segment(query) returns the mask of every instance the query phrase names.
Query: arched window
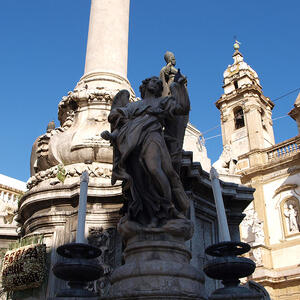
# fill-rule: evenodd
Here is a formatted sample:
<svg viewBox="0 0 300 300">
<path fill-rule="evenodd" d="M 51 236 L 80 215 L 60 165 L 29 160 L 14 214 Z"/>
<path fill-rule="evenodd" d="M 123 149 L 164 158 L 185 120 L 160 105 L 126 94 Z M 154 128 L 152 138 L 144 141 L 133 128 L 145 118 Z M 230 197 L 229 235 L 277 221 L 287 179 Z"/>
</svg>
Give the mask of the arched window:
<svg viewBox="0 0 300 300">
<path fill-rule="evenodd" d="M 238 83 L 236 79 L 234 82 L 234 85 L 235 89 L 238 89 Z"/>
<path fill-rule="evenodd" d="M 234 110 L 234 115 L 235 129 L 237 129 L 241 128 L 245 126 L 244 117 L 243 109 L 240 107 L 236 107 Z"/>
</svg>

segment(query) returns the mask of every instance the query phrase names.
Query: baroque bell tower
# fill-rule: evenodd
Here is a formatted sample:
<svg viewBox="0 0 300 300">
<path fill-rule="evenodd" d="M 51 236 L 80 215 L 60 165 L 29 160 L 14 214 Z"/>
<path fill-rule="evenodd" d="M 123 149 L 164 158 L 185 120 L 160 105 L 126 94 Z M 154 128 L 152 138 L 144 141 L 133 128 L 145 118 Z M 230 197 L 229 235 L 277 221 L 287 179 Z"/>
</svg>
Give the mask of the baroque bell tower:
<svg viewBox="0 0 300 300">
<path fill-rule="evenodd" d="M 224 73 L 224 94 L 219 98 L 215 104 L 220 111 L 221 115 L 221 122 L 223 145 L 231 145 L 233 155 L 237 157 L 252 151 L 267 148 L 275 144 L 272 122 L 272 110 L 274 106 L 273 102 L 267 97 L 263 96 L 262 88 L 257 74 L 244 60 L 243 56 L 239 50 L 239 44 L 237 41 L 234 45 L 233 64 L 228 66 Z"/>
</svg>

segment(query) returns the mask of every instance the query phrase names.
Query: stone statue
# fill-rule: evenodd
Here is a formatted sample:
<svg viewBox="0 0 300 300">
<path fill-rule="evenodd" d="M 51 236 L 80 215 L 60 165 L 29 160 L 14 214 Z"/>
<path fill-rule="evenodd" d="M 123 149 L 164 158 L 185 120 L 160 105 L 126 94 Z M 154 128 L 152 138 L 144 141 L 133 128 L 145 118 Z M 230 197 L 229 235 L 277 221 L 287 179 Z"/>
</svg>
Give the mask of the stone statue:
<svg viewBox="0 0 300 300">
<path fill-rule="evenodd" d="M 108 119 L 111 125 L 111 132 L 105 131 L 101 134 L 102 138 L 110 140 L 114 148 L 114 155 L 112 177 L 112 185 L 118 180 L 123 180 L 123 191 L 128 200 L 124 209 L 129 220 L 150 228 L 162 227 L 171 219 L 185 219 L 184 215 L 189 207 L 189 200 L 185 193 L 178 173 L 180 162 L 184 133 L 190 108 L 189 99 L 185 85 L 186 80 L 178 71 L 174 77 L 174 81 L 170 86 L 170 96 L 162 97 L 163 83 L 159 78 L 153 77 L 143 80 L 140 90 L 142 100 L 129 103 L 129 92 L 123 89 L 115 96 Z"/>
<path fill-rule="evenodd" d="M 17 212 L 18 206 L 17 200 L 16 200 L 15 196 L 8 196 L 7 194 L 7 197 L 2 199 L 0 199 L 0 212 L 2 215 L 4 224 L 10 224 L 12 223 Z"/>
<path fill-rule="evenodd" d="M 217 170 L 219 174 L 235 174 L 237 161 L 237 158 L 233 156 L 231 146 L 230 144 L 226 144 L 223 149 L 223 151 L 221 155 L 217 161 L 213 164 L 213 167 Z"/>
<path fill-rule="evenodd" d="M 241 223 L 241 235 L 242 241 L 243 241 L 250 244 L 254 246 L 260 245 L 264 245 L 265 244 L 264 223 L 263 221 L 259 219 L 257 212 L 254 210 L 253 203 L 252 203 L 245 209 L 244 213 L 247 214 Z"/>
<path fill-rule="evenodd" d="M 252 231 L 254 233 L 254 237 L 255 239 L 253 245 L 263 245 L 264 243 L 265 238 L 264 231 L 264 222 L 259 219 L 257 213 L 258 212 L 254 212 L 254 216 L 253 220 Z"/>
<path fill-rule="evenodd" d="M 295 233 L 299 232 L 299 229 L 297 219 L 298 212 L 297 211 L 292 204 L 286 204 L 284 210 L 284 214 L 286 218 L 289 233 Z"/>
<path fill-rule="evenodd" d="M 164 58 L 166 62 L 166 66 L 163 67 L 160 72 L 160 79 L 162 80 L 163 86 L 163 91 L 162 96 L 167 96 L 171 94 L 170 87 L 170 86 L 174 80 L 175 76 L 176 75 L 178 71 L 175 67 L 176 63 L 176 61 L 175 57 L 173 53 L 169 51 L 167 51 L 164 56 Z"/>
</svg>

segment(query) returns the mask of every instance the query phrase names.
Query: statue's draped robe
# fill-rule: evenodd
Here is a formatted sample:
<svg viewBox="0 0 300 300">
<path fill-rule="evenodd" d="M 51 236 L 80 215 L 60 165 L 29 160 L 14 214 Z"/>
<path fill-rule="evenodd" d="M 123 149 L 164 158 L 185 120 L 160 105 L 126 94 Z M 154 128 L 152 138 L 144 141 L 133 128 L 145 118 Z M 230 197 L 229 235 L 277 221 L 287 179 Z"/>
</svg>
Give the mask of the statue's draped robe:
<svg viewBox="0 0 300 300">
<path fill-rule="evenodd" d="M 162 98 L 151 98 L 131 103 L 123 107 L 116 108 L 112 110 L 109 116 L 109 120 L 118 131 L 115 139 L 114 146 L 115 151 L 113 173 L 113 179 L 125 180 L 130 189 L 131 198 L 128 204 L 128 210 L 129 218 L 143 224 L 149 224 L 154 216 L 160 220 L 167 219 L 174 217 L 174 205 L 172 199 L 166 199 L 163 192 L 155 182 L 156 178 L 151 175 L 145 163 L 145 155 L 149 155 L 148 147 L 153 143 L 158 147 L 154 147 L 158 153 L 151 153 L 152 156 L 158 155 L 163 162 L 165 163 L 161 165 L 162 170 L 168 177 L 171 172 L 172 176 L 178 177 L 175 181 L 180 182 L 179 175 L 174 171 L 169 151 L 165 141 L 163 129 L 165 121 L 169 122 L 183 115 L 187 115 L 189 111 L 189 103 L 188 98 L 179 99 L 186 94 L 185 88 L 174 82 L 174 96 Z M 174 131 L 172 140 L 178 144 Z M 170 187 L 173 188 L 172 183 L 175 180 L 169 180 Z"/>
</svg>

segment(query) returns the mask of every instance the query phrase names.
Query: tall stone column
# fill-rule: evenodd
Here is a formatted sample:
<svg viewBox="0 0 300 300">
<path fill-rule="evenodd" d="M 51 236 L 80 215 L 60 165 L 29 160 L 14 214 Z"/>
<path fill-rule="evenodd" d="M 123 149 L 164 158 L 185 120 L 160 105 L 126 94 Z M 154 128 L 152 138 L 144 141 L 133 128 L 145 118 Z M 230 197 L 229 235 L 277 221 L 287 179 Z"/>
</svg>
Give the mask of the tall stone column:
<svg viewBox="0 0 300 300">
<path fill-rule="evenodd" d="M 121 86 L 131 91 L 132 95 L 134 95 L 127 78 L 128 43 L 129 19 L 129 12 L 130 0 L 91 0 L 91 6 L 89 28 L 84 75 L 80 80 L 77 87 L 86 86 L 93 88 L 106 87 L 112 89 L 117 89 Z"/>
<path fill-rule="evenodd" d="M 56 291 L 63 287 L 64 283 L 52 274 L 51 269 L 58 259 L 56 252 L 57 247 L 75 240 L 77 219 L 80 177 L 86 169 L 89 175 L 89 180 L 87 196 L 87 205 L 85 238 L 92 244 L 98 247 L 106 247 L 114 250 L 110 252 L 109 256 L 103 252 L 102 262 L 107 265 L 106 272 L 101 279 L 101 291 L 97 291 L 102 295 L 105 291 L 110 273 L 121 258 L 121 254 L 116 254 L 121 245 L 115 229 L 119 219 L 119 210 L 122 205 L 122 197 L 121 184 L 111 185 L 112 160 L 113 153 L 111 143 L 101 138 L 101 131 L 110 130 L 110 125 L 107 120 L 115 94 L 122 89 L 130 90 L 131 99 L 134 100 L 135 96 L 127 77 L 127 66 L 129 11 L 129 0 L 91 0 L 90 20 L 86 58 L 85 72 L 73 91 L 63 97 L 58 106 L 59 127 L 55 128 L 54 124 L 49 124 L 45 134 L 37 138 L 32 148 L 31 161 L 31 176 L 28 182 L 28 190 L 21 199 L 18 220 L 24 237 L 34 234 L 42 234 L 51 258 L 48 280 L 34 299 L 54 299 Z"/>
<path fill-rule="evenodd" d="M 85 69 L 85 76 L 93 72 L 104 72 L 104 71 L 117 74 L 126 78 L 127 74 L 128 39 L 129 19 L 129 0 L 92 0 L 91 7 L 89 28 Z"/>
</svg>

